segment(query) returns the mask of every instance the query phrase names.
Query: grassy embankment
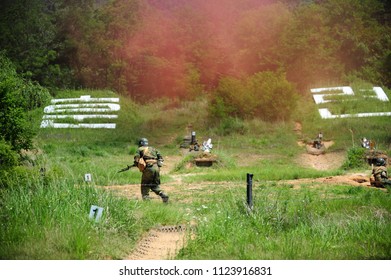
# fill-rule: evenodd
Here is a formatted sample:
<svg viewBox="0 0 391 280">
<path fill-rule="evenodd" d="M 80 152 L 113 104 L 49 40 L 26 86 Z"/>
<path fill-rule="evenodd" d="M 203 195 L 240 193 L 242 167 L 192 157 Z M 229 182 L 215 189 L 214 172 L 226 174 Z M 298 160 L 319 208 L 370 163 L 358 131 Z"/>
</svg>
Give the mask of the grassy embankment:
<svg viewBox="0 0 391 280">
<path fill-rule="evenodd" d="M 206 100 L 182 103 L 177 107 L 170 106 L 169 100 L 145 106 L 137 106 L 131 101 L 121 97 L 121 109 L 116 130 L 41 129 L 35 143 L 42 152 L 30 159 L 30 166 L 8 173 L 7 185 L 0 189 L 1 209 L 0 259 L 122 259 L 131 250 L 143 232 L 156 225 L 186 224 L 196 222 L 196 236 L 179 255 L 179 259 L 389 259 L 391 255 L 391 193 L 382 190 L 338 185 L 304 185 L 298 190 L 289 185 L 277 186 L 277 180 L 331 176 L 347 172 L 338 166 L 329 171 L 319 171 L 302 167 L 294 159 L 304 150 L 296 142 L 300 140 L 308 141 L 321 130 L 327 140 L 333 140 L 335 144 L 328 150 L 346 152 L 354 145 L 359 145 L 359 138 L 364 136 L 376 140 L 379 149 L 389 151 L 391 124 L 388 117 L 357 119 L 321 120 L 310 98 L 301 102 L 294 119 L 302 124 L 301 134 L 293 131 L 294 123 L 267 124 L 259 121 L 233 121 L 211 127 L 206 118 Z M 120 184 L 138 183 L 141 175 L 135 170 L 118 174 L 118 170 L 132 162 L 136 139 L 144 135 L 168 157 L 183 157 L 179 147 L 189 123 L 197 134 L 199 141 L 212 137 L 215 152 L 221 161 L 212 168 L 184 168 L 192 156 L 184 156 L 171 173 L 163 177 L 163 186 L 175 179 L 172 175 L 190 173 L 194 175 L 183 177 L 183 183 L 171 197 L 171 203 L 166 206 L 156 201 L 148 203 L 120 197 L 96 186 Z M 254 174 L 254 210 L 248 214 L 245 205 L 246 172 Z M 87 218 L 91 205 L 97 205 L 104 208 L 102 220 L 96 223 Z M 115 95 L 107 92 L 62 92 L 59 96 L 66 97 L 90 94 L 94 97 Z M 187 189 L 189 183 L 210 184 L 208 189 Z M 83 179 L 85 173 L 92 173 L 93 182 L 85 183 Z M 356 105 L 343 104 L 349 112 L 359 111 Z M 368 172 L 369 166 L 363 165 L 357 171 Z M 39 174 L 40 167 L 46 168 L 45 177 Z M 385 110 L 391 111 L 391 106 L 382 104 Z"/>
</svg>

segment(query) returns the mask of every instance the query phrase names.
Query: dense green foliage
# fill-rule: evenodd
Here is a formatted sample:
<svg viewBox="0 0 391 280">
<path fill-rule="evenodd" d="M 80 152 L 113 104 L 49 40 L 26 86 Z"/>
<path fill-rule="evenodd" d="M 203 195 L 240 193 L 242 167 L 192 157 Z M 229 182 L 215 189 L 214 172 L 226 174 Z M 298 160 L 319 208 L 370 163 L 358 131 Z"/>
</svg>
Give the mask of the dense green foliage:
<svg viewBox="0 0 391 280">
<path fill-rule="evenodd" d="M 48 90 L 33 82 L 22 79 L 18 76 L 12 63 L 4 55 L 0 53 L 0 131 L 0 135 L 2 140 L 7 142 L 12 148 L 14 150 L 18 152 L 22 149 L 28 149 L 32 147 L 32 141 L 37 128 L 36 123 L 32 124 L 28 113 L 33 110 L 42 106 L 48 102 L 50 96 Z"/>
<path fill-rule="evenodd" d="M 14 1 L 2 1 L 0 8 L 0 47 L 15 64 L 18 72 L 46 86 L 57 87 L 80 87 L 110 89 L 144 102 L 149 99 L 164 96 L 190 99 L 204 91 L 211 92 L 218 87 L 222 79 L 238 78 L 242 80 L 249 79 L 256 73 L 268 71 L 279 73 L 284 72 L 287 80 L 301 90 L 318 85 L 347 83 L 359 77 L 377 85 L 390 86 L 390 46 L 391 42 L 389 21 L 390 7 L 386 1 L 373 0 L 281 1 L 262 1 L 254 0 L 238 1 L 228 0 L 206 3 L 202 0 L 183 0 L 161 1 L 144 0 L 70 1 L 59 0 L 43 1 L 36 0 L 30 1 L 18 0 Z"/>
<path fill-rule="evenodd" d="M 381 76 L 385 70 L 383 66 L 389 54 L 390 46 L 390 37 L 384 34 L 389 27 L 382 25 L 382 15 L 386 14 L 380 1 L 358 1 L 354 0 L 348 1 L 331 0 L 316 4 L 302 5 L 296 10 L 296 14 L 283 37 L 284 52 L 281 52 L 289 81 L 294 81 L 302 86 L 318 86 L 327 84 L 344 83 L 354 76 L 362 78 L 376 84 L 387 84 L 387 76 Z"/>
<path fill-rule="evenodd" d="M 284 75 L 276 74 L 273 72 L 268 71 L 255 74 L 243 82 L 233 78 L 226 78 L 221 80 L 218 86 L 212 102 L 210 111 L 213 118 L 221 120 L 230 117 L 236 117 L 242 119 L 260 118 L 266 121 L 284 121 L 289 120 L 291 114 L 295 108 L 297 94 L 292 85 L 285 79 Z"/>
<path fill-rule="evenodd" d="M 45 86 L 63 86 L 69 78 L 67 73 L 71 70 L 65 65 L 61 65 L 61 62 L 64 58 L 60 56 L 64 48 L 64 43 L 60 35 L 56 21 L 56 16 L 54 13 L 54 1 L 27 0 L 18 1 L 6 0 L 0 2 L 0 49 L 6 50 L 6 54 L 14 63 L 18 72 L 26 78 L 30 78 L 40 83 Z"/>
<path fill-rule="evenodd" d="M 17 165 L 18 163 L 18 156 L 17 152 L 13 151 L 11 146 L 3 139 L 0 139 L 0 169 L 2 169 L 2 170 L 11 168 Z"/>
<path fill-rule="evenodd" d="M 360 147 L 355 147 L 350 149 L 349 149 L 347 153 L 347 159 L 343 167 L 343 168 L 348 169 L 359 168 L 365 166 L 363 165 L 368 163 L 366 162 L 365 161 L 365 149 Z"/>
</svg>

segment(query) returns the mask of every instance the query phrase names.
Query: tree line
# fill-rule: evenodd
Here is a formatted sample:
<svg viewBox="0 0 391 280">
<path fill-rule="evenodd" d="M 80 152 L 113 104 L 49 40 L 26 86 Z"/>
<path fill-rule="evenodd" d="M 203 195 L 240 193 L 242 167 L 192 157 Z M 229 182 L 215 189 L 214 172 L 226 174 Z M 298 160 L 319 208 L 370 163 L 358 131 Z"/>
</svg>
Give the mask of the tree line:
<svg viewBox="0 0 391 280">
<path fill-rule="evenodd" d="M 139 99 L 164 96 L 177 97 L 187 97 L 202 90 L 211 91 L 217 87 L 221 78 L 230 77 L 242 79 L 262 71 L 284 72 L 290 82 L 302 89 L 320 83 L 344 82 L 354 76 L 384 86 L 391 86 L 390 69 L 390 5 L 388 1 L 370 0 L 278 1 L 270 0 L 221 0 L 217 1 L 187 0 L 3 0 L 0 5 L 0 46 L 15 64 L 19 73 L 49 87 L 71 87 L 112 88 L 121 93 Z"/>
<path fill-rule="evenodd" d="M 267 71 L 286 73 L 287 79 L 301 90 L 315 85 L 345 82 L 355 78 L 363 79 L 373 83 L 390 86 L 389 68 L 390 46 L 389 3 L 375 0 L 367 0 L 289 1 L 266 1 L 254 0 L 236 1 L 232 0 L 216 1 L 180 1 L 150 1 L 152 8 L 147 12 L 142 14 L 141 25 L 125 46 L 126 63 L 132 66 L 126 72 L 135 74 L 134 82 L 127 83 L 127 90 L 135 95 L 189 95 L 192 89 L 199 91 L 200 87 L 209 92 L 217 88 L 222 78 L 231 77 L 243 80 L 257 73 Z M 142 73 L 141 77 L 136 73 Z"/>
</svg>

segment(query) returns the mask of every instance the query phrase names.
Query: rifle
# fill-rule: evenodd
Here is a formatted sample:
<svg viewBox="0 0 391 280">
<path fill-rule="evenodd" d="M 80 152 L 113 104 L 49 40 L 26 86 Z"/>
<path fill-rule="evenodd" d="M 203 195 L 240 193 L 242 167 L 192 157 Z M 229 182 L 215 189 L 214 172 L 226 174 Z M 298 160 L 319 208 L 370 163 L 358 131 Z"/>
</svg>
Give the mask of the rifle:
<svg viewBox="0 0 391 280">
<path fill-rule="evenodd" d="M 124 172 L 132 168 L 132 167 L 136 167 L 136 165 L 131 165 L 133 166 L 126 165 L 128 166 L 122 169 L 117 172 L 118 173 Z"/>
</svg>

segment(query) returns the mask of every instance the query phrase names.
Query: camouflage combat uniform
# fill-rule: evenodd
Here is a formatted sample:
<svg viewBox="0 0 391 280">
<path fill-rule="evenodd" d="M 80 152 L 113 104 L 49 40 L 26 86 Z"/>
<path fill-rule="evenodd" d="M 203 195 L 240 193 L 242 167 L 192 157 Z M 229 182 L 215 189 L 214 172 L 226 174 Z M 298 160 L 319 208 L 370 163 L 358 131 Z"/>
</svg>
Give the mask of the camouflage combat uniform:
<svg viewBox="0 0 391 280">
<path fill-rule="evenodd" d="M 388 179 L 387 170 L 388 169 L 384 166 L 377 166 L 373 169 L 372 173 L 376 182 L 380 182 L 383 186 L 391 186 L 391 180 Z"/>
<path fill-rule="evenodd" d="M 158 150 L 152 147 L 146 146 L 142 146 L 138 148 L 138 149 L 134 158 L 134 162 L 137 166 L 140 158 L 143 158 L 146 163 L 146 168 L 142 171 L 141 186 L 141 190 L 142 198 L 145 200 L 149 199 L 149 194 L 150 190 L 151 190 L 162 198 L 163 202 L 168 202 L 168 195 L 163 192 L 160 187 L 160 167 L 163 160 L 161 155 Z"/>
</svg>

